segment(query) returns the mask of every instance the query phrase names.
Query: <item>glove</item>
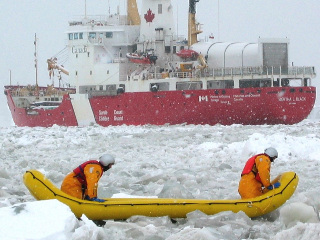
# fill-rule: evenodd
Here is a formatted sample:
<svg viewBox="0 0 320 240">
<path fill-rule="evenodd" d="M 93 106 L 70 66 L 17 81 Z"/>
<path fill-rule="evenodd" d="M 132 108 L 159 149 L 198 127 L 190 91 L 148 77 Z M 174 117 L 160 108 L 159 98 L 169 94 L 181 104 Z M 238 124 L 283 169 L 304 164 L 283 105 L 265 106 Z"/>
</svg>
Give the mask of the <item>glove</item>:
<svg viewBox="0 0 320 240">
<path fill-rule="evenodd" d="M 267 187 L 267 189 L 271 190 L 275 188 L 279 188 L 281 184 L 278 182 L 277 182 L 273 185 L 271 185 Z"/>
<path fill-rule="evenodd" d="M 98 197 L 95 197 L 91 199 L 92 201 L 99 202 L 105 202 L 105 200 L 97 198 Z"/>
<path fill-rule="evenodd" d="M 84 199 L 90 201 L 101 202 L 105 202 L 105 200 L 97 198 L 97 197 L 90 198 L 87 194 Z"/>
</svg>

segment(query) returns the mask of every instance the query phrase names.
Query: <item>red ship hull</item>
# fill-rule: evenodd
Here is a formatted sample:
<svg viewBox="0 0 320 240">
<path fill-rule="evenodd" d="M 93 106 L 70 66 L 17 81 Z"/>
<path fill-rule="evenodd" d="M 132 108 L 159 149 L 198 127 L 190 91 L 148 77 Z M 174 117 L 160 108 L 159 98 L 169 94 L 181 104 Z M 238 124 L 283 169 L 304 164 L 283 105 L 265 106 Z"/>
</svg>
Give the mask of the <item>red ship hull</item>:
<svg viewBox="0 0 320 240">
<path fill-rule="evenodd" d="M 102 126 L 119 125 L 140 125 L 151 124 L 155 125 L 174 124 L 207 124 L 211 125 L 220 124 L 226 125 L 237 124 L 251 125 L 270 124 L 295 124 L 307 118 L 313 108 L 316 97 L 316 91 L 315 87 L 268 87 L 264 88 L 226 89 L 198 90 L 174 91 L 145 92 L 133 93 L 124 93 L 114 96 L 105 96 L 93 97 L 89 99 L 92 110 L 96 123 Z M 77 126 L 78 122 L 69 95 L 65 95 L 61 104 L 58 108 L 51 110 L 32 110 L 39 114 L 32 114 L 25 109 L 16 107 L 9 92 L 7 95 L 9 108 L 10 108 L 14 121 L 17 126 L 28 126 L 33 127 L 38 126 L 45 127 L 49 127 L 55 124 L 63 126 Z"/>
<path fill-rule="evenodd" d="M 39 109 L 35 110 L 23 108 L 16 107 L 9 91 L 7 91 L 7 97 L 8 105 L 12 115 L 13 120 L 16 126 L 23 127 L 23 126 L 34 127 L 50 127 L 54 125 L 67 126 L 78 126 L 77 120 L 73 109 L 69 95 L 64 95 L 62 103 L 60 104 L 58 108 L 49 110 Z"/>
</svg>

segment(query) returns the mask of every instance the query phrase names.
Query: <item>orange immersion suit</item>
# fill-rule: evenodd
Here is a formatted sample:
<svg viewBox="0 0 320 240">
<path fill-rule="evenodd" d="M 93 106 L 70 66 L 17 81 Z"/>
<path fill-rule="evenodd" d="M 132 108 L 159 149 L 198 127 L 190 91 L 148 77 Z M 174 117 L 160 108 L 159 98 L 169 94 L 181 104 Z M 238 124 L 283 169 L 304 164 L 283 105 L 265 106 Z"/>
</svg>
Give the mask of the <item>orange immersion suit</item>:
<svg viewBox="0 0 320 240">
<path fill-rule="evenodd" d="M 101 177 L 103 173 L 103 168 L 98 161 L 88 161 L 81 165 L 72 172 L 67 175 L 63 181 L 61 186 L 61 190 L 66 193 L 72 196 L 77 198 L 82 199 L 87 195 L 91 198 L 97 197 L 98 182 Z M 79 174 L 76 174 L 76 169 L 81 168 L 82 178 L 79 178 Z M 80 167 L 83 166 L 83 169 Z"/>
<path fill-rule="evenodd" d="M 245 166 L 241 175 L 241 179 L 239 183 L 239 187 L 238 191 L 242 199 L 253 198 L 259 196 L 263 194 L 263 187 L 266 188 L 271 185 L 270 178 L 270 171 L 271 161 L 268 155 L 263 154 L 259 154 L 250 158 L 247 162 Z"/>
</svg>

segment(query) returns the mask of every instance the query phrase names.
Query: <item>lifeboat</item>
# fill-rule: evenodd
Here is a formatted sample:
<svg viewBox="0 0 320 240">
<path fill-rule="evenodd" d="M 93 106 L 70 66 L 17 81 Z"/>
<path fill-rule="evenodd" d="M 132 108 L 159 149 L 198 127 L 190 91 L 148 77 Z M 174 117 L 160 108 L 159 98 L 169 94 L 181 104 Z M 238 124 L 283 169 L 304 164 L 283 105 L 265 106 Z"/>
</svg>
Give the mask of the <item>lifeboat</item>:
<svg viewBox="0 0 320 240">
<path fill-rule="evenodd" d="M 199 55 L 196 51 L 189 49 L 184 49 L 180 50 L 180 51 L 176 53 L 176 55 L 184 59 L 196 59 Z"/>
<path fill-rule="evenodd" d="M 185 218 L 187 214 L 193 211 L 198 210 L 208 215 L 212 215 L 224 211 L 230 211 L 235 212 L 243 211 L 248 217 L 256 217 L 264 215 L 273 211 L 281 206 L 291 197 L 298 185 L 298 177 L 296 173 L 292 172 L 286 172 L 278 176 L 273 182 L 279 181 L 281 183 L 280 187 L 266 192 L 261 196 L 255 198 L 247 199 L 221 200 L 176 199 L 148 198 L 109 198 L 103 203 L 78 199 L 71 196 L 63 192 L 59 189 L 48 179 L 40 172 L 36 170 L 30 170 L 25 173 L 23 179 L 26 186 L 32 195 L 38 200 L 43 200 L 56 199 L 70 207 L 75 216 L 79 218 L 85 214 L 90 220 L 126 219 L 136 215 L 140 215 L 152 217 L 168 216 L 172 218 Z"/>
<path fill-rule="evenodd" d="M 127 53 L 126 56 L 129 60 L 130 61 L 137 64 L 154 64 L 156 62 L 157 58 L 158 57 L 153 54 L 144 54 L 140 55 L 137 53 Z"/>
</svg>

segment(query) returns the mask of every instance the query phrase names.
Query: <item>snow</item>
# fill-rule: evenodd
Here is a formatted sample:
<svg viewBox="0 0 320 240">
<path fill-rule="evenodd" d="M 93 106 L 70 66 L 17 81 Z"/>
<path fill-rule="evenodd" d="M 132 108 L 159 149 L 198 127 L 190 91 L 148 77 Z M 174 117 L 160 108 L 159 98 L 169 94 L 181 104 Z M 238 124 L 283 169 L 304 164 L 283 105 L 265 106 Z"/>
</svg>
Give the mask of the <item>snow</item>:
<svg viewBox="0 0 320 240">
<path fill-rule="evenodd" d="M 296 125 L 252 126 L 233 125 L 229 126 L 188 125 L 162 126 L 121 126 L 104 128 L 96 125 L 87 127 L 66 127 L 36 128 L 0 127 L 0 239 L 69 239 L 134 239 L 173 240 L 182 239 L 187 240 L 204 239 L 290 239 L 313 240 L 320 239 L 320 224 L 319 220 L 320 198 L 320 121 L 308 119 Z M 269 146 L 277 148 L 280 157 L 273 163 L 271 171 L 272 178 L 285 171 L 295 171 L 300 179 L 296 192 L 282 207 L 266 216 L 251 219 L 242 212 L 237 213 L 225 212 L 210 216 L 198 211 L 189 213 L 186 219 L 177 219 L 173 223 L 169 217 L 152 218 L 141 216 L 135 216 L 123 221 L 107 220 L 104 226 L 97 224 L 83 216 L 80 220 L 75 217 L 67 206 L 55 200 L 36 201 L 23 184 L 22 177 L 26 170 L 37 169 L 46 175 L 56 186 L 60 186 L 63 179 L 71 170 L 84 161 L 98 157 L 103 153 L 107 152 L 116 156 L 116 164 L 100 180 L 98 192 L 100 198 L 115 197 L 146 197 L 212 199 L 236 199 L 240 197 L 237 191 L 241 171 L 247 159 L 254 154 L 259 153 Z"/>
</svg>

